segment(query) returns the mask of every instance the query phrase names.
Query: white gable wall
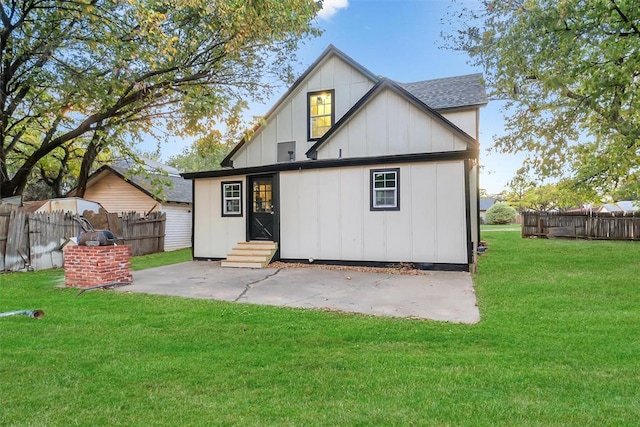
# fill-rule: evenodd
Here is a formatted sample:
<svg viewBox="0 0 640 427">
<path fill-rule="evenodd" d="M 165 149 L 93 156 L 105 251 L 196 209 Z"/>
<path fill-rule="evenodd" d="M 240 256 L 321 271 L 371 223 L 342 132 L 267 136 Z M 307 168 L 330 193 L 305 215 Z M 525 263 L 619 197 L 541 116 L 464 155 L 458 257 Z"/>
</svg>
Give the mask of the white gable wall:
<svg viewBox="0 0 640 427">
<path fill-rule="evenodd" d="M 409 101 L 390 89 L 386 89 L 372 99 L 334 135 L 319 148 L 318 159 L 357 157 L 466 150 L 468 144 L 450 128 L 443 123 L 414 105 Z"/>
<path fill-rule="evenodd" d="M 461 110 L 440 112 L 440 114 L 450 121 L 470 136 L 477 140 L 479 139 L 478 131 L 479 113 L 478 107 L 470 110 Z"/>
<path fill-rule="evenodd" d="M 380 165 L 280 172 L 280 216 L 281 230 L 280 256 L 285 259 L 309 259 L 396 262 L 421 262 L 467 264 L 467 239 L 464 161 L 392 165 L 400 168 L 400 211 L 370 211 L 370 169 L 390 167 L 390 165 Z"/>
<path fill-rule="evenodd" d="M 277 110 L 273 112 L 267 124 L 261 128 L 250 142 L 244 145 L 233 157 L 233 163 L 236 168 L 257 166 L 277 163 L 277 142 L 296 141 L 295 160 L 306 160 L 305 152 L 316 142 L 307 140 L 307 93 L 324 90 L 335 90 L 335 119 L 336 123 L 374 84 L 370 79 L 337 56 L 331 55 L 313 71 L 307 77 L 288 98 L 284 100 Z"/>
</svg>

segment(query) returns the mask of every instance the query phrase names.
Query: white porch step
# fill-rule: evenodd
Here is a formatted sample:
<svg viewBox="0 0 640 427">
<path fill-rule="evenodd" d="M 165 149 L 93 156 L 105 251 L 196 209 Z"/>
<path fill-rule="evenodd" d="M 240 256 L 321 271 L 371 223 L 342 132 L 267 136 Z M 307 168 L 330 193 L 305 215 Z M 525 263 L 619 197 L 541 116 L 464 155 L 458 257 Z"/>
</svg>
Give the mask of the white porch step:
<svg viewBox="0 0 640 427">
<path fill-rule="evenodd" d="M 275 242 L 261 241 L 251 241 L 249 242 L 239 242 L 221 263 L 221 267 L 252 268 L 263 268 L 268 265 L 277 250 L 277 245 Z"/>
<path fill-rule="evenodd" d="M 258 262 L 250 262 L 230 261 L 225 260 L 221 261 L 221 267 L 242 268 L 263 268 L 266 266 L 262 264 L 264 263 Z"/>
<path fill-rule="evenodd" d="M 227 255 L 226 261 L 241 262 L 243 261 L 248 262 L 259 262 L 261 263 L 266 261 L 269 257 L 269 255 L 256 255 L 254 256 L 246 254 L 234 255 L 235 254 L 231 254 Z"/>
<path fill-rule="evenodd" d="M 232 249 L 237 250 L 247 250 L 251 249 L 256 250 L 273 250 L 277 248 L 276 242 L 260 241 L 251 241 L 249 242 L 240 242 Z"/>
<path fill-rule="evenodd" d="M 271 254 L 273 250 L 264 249 L 266 250 L 254 249 L 234 248 L 228 255 L 236 255 L 259 256 L 267 256 Z"/>
</svg>

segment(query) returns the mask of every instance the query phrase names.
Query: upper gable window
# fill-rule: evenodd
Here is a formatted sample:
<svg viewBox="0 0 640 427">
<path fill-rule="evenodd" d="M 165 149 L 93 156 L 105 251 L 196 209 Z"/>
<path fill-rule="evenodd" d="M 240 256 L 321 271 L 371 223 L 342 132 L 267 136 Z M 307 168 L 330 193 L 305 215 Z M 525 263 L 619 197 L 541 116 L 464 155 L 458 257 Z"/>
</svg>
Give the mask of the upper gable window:
<svg viewBox="0 0 640 427">
<path fill-rule="evenodd" d="M 335 114 L 334 113 L 335 108 L 334 90 L 328 90 L 326 91 L 312 92 L 308 93 L 308 140 L 315 140 L 319 139 L 333 126 Z"/>
</svg>

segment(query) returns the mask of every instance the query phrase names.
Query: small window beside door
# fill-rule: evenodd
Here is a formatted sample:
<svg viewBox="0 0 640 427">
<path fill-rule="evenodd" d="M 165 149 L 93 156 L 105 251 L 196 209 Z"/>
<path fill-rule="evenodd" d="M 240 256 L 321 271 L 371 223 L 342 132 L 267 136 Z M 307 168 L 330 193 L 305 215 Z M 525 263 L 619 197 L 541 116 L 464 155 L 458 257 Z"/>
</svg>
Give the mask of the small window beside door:
<svg viewBox="0 0 640 427">
<path fill-rule="evenodd" d="M 225 217 L 234 217 L 232 216 L 241 217 L 242 215 L 242 181 L 235 181 L 233 182 L 222 182 L 222 216 Z"/>
</svg>

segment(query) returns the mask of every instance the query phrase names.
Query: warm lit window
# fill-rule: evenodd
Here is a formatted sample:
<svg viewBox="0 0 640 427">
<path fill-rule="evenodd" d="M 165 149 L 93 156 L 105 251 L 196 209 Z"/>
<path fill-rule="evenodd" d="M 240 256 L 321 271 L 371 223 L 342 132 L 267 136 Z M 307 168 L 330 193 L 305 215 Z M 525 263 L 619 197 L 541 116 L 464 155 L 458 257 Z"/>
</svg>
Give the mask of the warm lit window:
<svg viewBox="0 0 640 427">
<path fill-rule="evenodd" d="M 308 94 L 308 105 L 309 119 L 308 140 L 316 140 L 321 138 L 334 124 L 334 90 L 329 91 L 313 92 Z"/>
<path fill-rule="evenodd" d="M 222 182 L 222 216 L 242 216 L 242 205 L 241 201 L 242 195 L 242 182 L 239 181 L 235 182 Z"/>
<path fill-rule="evenodd" d="M 399 189 L 399 168 L 390 169 L 371 170 L 371 210 L 400 210 Z"/>
</svg>

